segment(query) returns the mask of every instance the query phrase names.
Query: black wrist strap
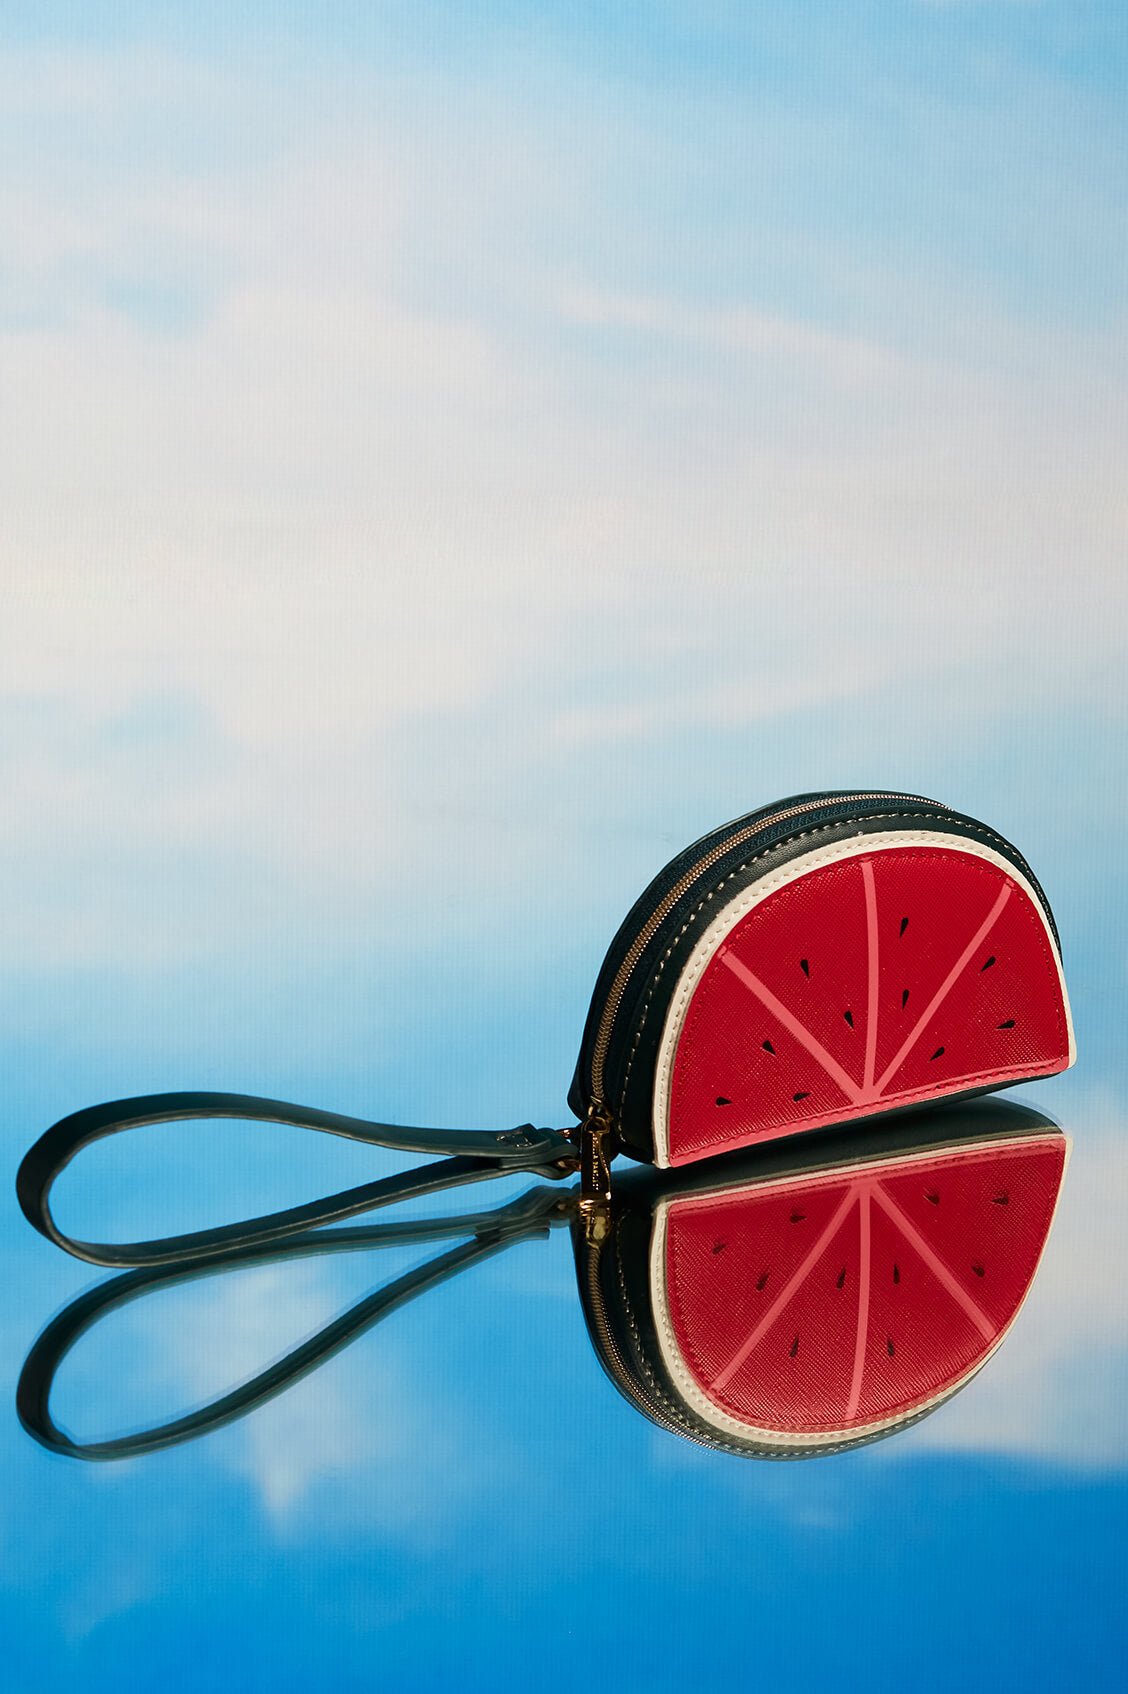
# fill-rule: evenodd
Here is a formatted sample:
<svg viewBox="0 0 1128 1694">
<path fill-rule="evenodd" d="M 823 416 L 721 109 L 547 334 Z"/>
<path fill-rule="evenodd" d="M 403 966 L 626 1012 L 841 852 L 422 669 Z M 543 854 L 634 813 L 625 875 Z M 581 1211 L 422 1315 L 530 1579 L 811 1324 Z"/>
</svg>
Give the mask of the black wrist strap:
<svg viewBox="0 0 1128 1694">
<path fill-rule="evenodd" d="M 84 1109 L 59 1121 L 28 1151 L 17 1174 L 17 1195 L 25 1217 L 40 1233 L 75 1256 L 95 1264 L 119 1267 L 168 1265 L 247 1245 L 257 1249 L 327 1223 L 337 1222 L 393 1202 L 512 1172 L 533 1171 L 554 1181 L 576 1170 L 577 1149 L 563 1133 L 529 1125 L 498 1133 L 420 1128 L 376 1123 L 266 1098 L 211 1092 L 184 1092 L 135 1097 Z M 204 1117 L 228 1117 L 290 1124 L 398 1150 L 453 1155 L 437 1163 L 343 1191 L 314 1202 L 219 1228 L 135 1243 L 90 1242 L 65 1235 L 55 1223 L 48 1201 L 55 1178 L 83 1148 L 102 1138 L 137 1126 Z"/>
<path fill-rule="evenodd" d="M 26 1431 L 42 1445 L 70 1457 L 106 1461 L 131 1457 L 188 1441 L 245 1415 L 307 1375 L 387 1315 L 482 1258 L 494 1255 L 518 1239 L 547 1235 L 552 1224 L 567 1223 L 573 1208 L 567 1194 L 541 1187 L 532 1190 L 494 1212 L 301 1234 L 273 1247 L 246 1243 L 168 1268 L 156 1267 L 130 1271 L 87 1290 L 55 1317 L 32 1346 L 22 1370 L 17 1390 L 17 1412 Z M 322 1254 L 437 1241 L 454 1237 L 470 1238 L 369 1296 L 257 1376 L 209 1405 L 153 1429 L 98 1442 L 79 1442 L 56 1425 L 48 1407 L 57 1369 L 79 1338 L 109 1312 L 150 1292 L 236 1268 Z"/>
</svg>

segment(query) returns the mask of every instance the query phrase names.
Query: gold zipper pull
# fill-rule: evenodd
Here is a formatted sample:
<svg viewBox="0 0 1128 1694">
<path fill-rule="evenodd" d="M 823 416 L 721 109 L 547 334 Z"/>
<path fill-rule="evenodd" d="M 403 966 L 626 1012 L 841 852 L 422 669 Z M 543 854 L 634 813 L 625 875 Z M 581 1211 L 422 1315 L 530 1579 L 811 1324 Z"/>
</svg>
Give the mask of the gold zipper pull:
<svg viewBox="0 0 1128 1694">
<path fill-rule="evenodd" d="M 604 1210 L 609 1206 L 611 1197 L 610 1163 L 615 1155 L 614 1128 L 611 1116 L 601 1101 L 593 1100 L 583 1123 L 580 1127 L 581 1213 L 588 1214 Z"/>
</svg>

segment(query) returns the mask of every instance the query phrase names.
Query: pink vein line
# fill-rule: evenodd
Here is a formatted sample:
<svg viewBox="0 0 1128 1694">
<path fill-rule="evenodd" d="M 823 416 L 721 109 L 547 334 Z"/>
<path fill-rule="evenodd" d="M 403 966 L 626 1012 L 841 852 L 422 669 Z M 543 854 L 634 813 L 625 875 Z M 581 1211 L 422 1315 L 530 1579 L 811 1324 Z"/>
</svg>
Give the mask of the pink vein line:
<svg viewBox="0 0 1128 1694">
<path fill-rule="evenodd" d="M 899 1206 L 882 1188 L 880 1183 L 874 1185 L 874 1197 L 924 1260 L 939 1282 L 964 1310 L 986 1340 L 992 1341 L 998 1333 L 998 1326 L 992 1322 L 960 1284 L 948 1267 Z"/>
<path fill-rule="evenodd" d="M 869 1096 L 873 1091 L 876 1056 L 878 1008 L 878 926 L 873 864 L 869 859 L 864 859 L 861 866 L 865 889 L 868 963 L 868 1005 L 867 1009 L 865 1067 L 862 1095 Z"/>
<path fill-rule="evenodd" d="M 842 1091 L 851 1104 L 859 1104 L 864 1097 L 858 1086 L 806 1028 L 732 952 L 726 949 L 720 953 L 721 961 L 755 994 L 784 1027 L 805 1047 Z"/>
<path fill-rule="evenodd" d="M 784 1286 L 734 1356 L 713 1380 L 711 1386 L 713 1390 L 721 1390 L 745 1361 L 821 1255 L 827 1245 L 839 1228 L 856 1197 L 854 1188 L 850 1187 L 830 1220 L 798 1268 Z"/>
<path fill-rule="evenodd" d="M 998 918 L 1012 891 L 1012 885 L 1007 882 L 1002 889 L 988 915 L 956 962 L 878 1082 L 871 1098 L 880 1098 L 886 1086 L 901 1064 L 927 1023 L 932 1017 Z"/>
<path fill-rule="evenodd" d="M 860 1264 L 857 1329 L 854 1360 L 849 1399 L 844 1420 L 848 1422 L 855 1418 L 860 1400 L 867 1339 L 870 1297 L 871 1253 L 871 1218 L 870 1205 L 872 1184 L 864 1184 L 859 1195 L 860 1217 Z"/>
</svg>

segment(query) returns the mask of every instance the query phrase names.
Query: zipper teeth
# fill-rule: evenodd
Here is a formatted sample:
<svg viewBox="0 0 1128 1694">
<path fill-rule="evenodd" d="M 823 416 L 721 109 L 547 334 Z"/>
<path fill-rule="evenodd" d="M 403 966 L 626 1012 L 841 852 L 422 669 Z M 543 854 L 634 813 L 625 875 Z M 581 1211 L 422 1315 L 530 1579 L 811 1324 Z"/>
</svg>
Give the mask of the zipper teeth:
<svg viewBox="0 0 1128 1694">
<path fill-rule="evenodd" d="M 763 819 L 721 842 L 694 864 L 665 895 L 635 938 L 620 966 L 605 1002 L 592 1054 L 591 1068 L 592 1102 L 602 1102 L 604 1077 L 603 1070 L 613 1027 L 627 984 L 644 950 L 674 906 L 697 878 L 734 848 L 762 831 L 794 816 L 840 804 L 852 804 L 860 801 L 882 799 L 938 804 L 921 796 L 877 792 L 849 794 L 809 802 L 789 808 Z"/>
<path fill-rule="evenodd" d="M 605 1361 L 610 1364 L 613 1377 L 633 1401 L 642 1405 L 655 1423 L 679 1436 L 700 1440 L 700 1436 L 674 1420 L 651 1393 L 645 1390 L 635 1376 L 628 1370 L 607 1318 L 598 1272 L 604 1244 L 593 1244 L 587 1247 L 586 1264 L 589 1308 L 600 1337 Z"/>
</svg>

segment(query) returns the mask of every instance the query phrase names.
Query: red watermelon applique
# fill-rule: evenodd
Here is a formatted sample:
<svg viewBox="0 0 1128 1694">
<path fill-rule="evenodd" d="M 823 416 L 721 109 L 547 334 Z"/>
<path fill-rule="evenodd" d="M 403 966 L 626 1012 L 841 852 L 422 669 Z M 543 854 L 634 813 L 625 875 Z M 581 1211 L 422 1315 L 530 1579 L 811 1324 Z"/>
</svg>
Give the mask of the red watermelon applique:
<svg viewBox="0 0 1128 1694">
<path fill-rule="evenodd" d="M 690 1001 L 675 1051 L 670 1084 L 667 1159 L 674 1167 L 723 1150 L 900 1106 L 1060 1071 L 1070 1064 L 1069 1028 L 1060 970 L 1043 914 L 1024 887 L 995 864 L 968 852 L 914 846 L 869 852 L 822 865 L 769 894 L 735 925 L 709 961 Z"/>
</svg>

